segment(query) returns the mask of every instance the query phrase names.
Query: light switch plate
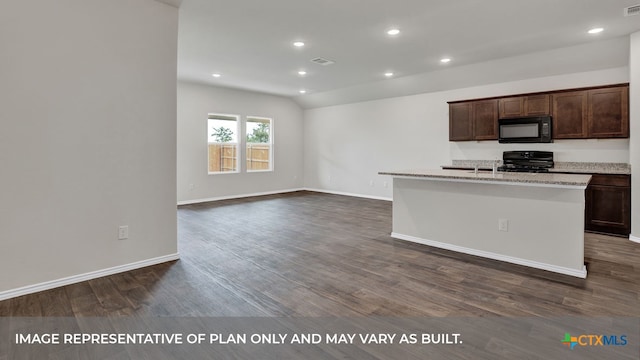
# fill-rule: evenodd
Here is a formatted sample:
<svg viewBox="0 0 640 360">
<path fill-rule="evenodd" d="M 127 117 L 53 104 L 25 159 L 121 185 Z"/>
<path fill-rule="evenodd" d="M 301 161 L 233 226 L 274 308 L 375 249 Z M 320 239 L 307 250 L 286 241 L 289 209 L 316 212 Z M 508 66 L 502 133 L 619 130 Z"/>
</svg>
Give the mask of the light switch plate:
<svg viewBox="0 0 640 360">
<path fill-rule="evenodd" d="M 118 239 L 120 240 L 124 240 L 129 238 L 129 230 L 128 225 L 122 225 L 124 226 L 119 226 L 118 231 Z"/>
<path fill-rule="evenodd" d="M 498 230 L 500 231 L 507 232 L 509 223 L 508 219 L 499 219 L 498 222 Z"/>
</svg>

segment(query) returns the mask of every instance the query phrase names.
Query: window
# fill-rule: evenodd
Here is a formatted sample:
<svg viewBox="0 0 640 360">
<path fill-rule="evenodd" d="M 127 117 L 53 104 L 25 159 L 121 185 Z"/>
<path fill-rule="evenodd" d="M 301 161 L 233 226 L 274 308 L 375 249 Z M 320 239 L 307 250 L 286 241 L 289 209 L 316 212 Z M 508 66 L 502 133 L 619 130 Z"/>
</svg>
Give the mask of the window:
<svg viewBox="0 0 640 360">
<path fill-rule="evenodd" d="M 247 172 L 264 171 L 272 171 L 273 167 L 273 119 L 267 118 L 249 116 L 246 120 L 246 166 Z"/>
<path fill-rule="evenodd" d="M 209 174 L 226 173 L 235 173 L 239 172 L 237 159 L 238 155 L 239 118 L 237 115 L 215 114 L 209 114 L 208 119 L 208 170 Z"/>
</svg>

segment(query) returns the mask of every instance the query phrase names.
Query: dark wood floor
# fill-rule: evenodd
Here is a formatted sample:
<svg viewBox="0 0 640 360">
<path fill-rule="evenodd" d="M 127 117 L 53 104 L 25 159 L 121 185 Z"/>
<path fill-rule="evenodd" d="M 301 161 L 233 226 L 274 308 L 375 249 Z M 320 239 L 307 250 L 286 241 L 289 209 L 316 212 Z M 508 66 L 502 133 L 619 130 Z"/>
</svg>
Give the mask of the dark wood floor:
<svg viewBox="0 0 640 360">
<path fill-rule="evenodd" d="M 438 317 L 449 316 L 550 316 L 571 315 L 640 316 L 640 246 L 622 238 L 591 234 L 586 234 L 585 253 L 589 276 L 583 280 L 391 239 L 391 202 L 307 192 L 287 194 L 225 201 L 180 207 L 178 211 L 180 260 L 12 299 L 0 303 L 0 316 L 315 316 L 418 315 Z"/>
</svg>

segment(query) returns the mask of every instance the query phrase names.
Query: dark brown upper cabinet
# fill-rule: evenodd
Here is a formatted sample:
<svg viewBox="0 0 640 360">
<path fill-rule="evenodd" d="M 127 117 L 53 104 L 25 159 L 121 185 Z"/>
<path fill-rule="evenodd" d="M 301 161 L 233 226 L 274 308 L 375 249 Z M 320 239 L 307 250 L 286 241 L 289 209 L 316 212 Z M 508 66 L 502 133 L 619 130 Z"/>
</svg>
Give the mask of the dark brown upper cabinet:
<svg viewBox="0 0 640 360">
<path fill-rule="evenodd" d="M 486 100 L 484 101 L 476 101 L 472 103 L 473 114 L 474 134 L 475 140 L 498 140 L 498 125 L 497 121 L 498 115 L 498 100 Z"/>
<path fill-rule="evenodd" d="M 588 124 L 589 132 L 588 136 L 592 138 L 604 138 L 629 137 L 629 118 L 628 87 L 616 87 L 588 90 Z"/>
<path fill-rule="evenodd" d="M 549 115 L 550 113 L 550 95 L 536 95 L 515 97 L 503 98 L 499 99 L 499 118 L 524 117 L 524 116 Z"/>
<path fill-rule="evenodd" d="M 553 107 L 552 111 L 553 127 L 553 139 L 560 139 L 586 138 L 588 133 L 587 109 L 588 91 L 575 91 L 573 92 L 565 92 L 553 94 Z"/>
<path fill-rule="evenodd" d="M 471 102 L 465 102 L 461 103 L 449 104 L 449 141 L 466 141 L 473 140 L 472 105 L 471 107 Z"/>
<path fill-rule="evenodd" d="M 450 131 L 449 136 L 450 141 L 498 140 L 498 118 L 504 118 L 551 115 L 553 119 L 553 139 L 622 138 L 629 138 L 629 84 L 618 84 L 606 86 L 517 95 L 508 97 L 449 102 Z"/>
<path fill-rule="evenodd" d="M 552 113 L 554 126 L 554 138 L 558 139 L 585 138 L 625 138 L 629 136 L 628 95 L 628 85 L 569 92 L 553 93 L 553 109 Z"/>
<path fill-rule="evenodd" d="M 498 105 L 497 99 L 492 100 L 472 101 L 449 104 L 449 141 L 455 141 L 486 140 L 497 140 L 497 127 Z"/>
</svg>

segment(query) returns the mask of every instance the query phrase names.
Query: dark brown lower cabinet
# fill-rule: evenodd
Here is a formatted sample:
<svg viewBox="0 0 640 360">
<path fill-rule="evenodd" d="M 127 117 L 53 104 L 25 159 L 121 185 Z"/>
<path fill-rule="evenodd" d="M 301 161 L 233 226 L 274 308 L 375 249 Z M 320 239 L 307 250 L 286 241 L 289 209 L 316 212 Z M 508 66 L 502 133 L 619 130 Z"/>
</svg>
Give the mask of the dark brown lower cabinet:
<svg viewBox="0 0 640 360">
<path fill-rule="evenodd" d="M 631 206 L 631 198 L 630 175 L 610 175 L 594 174 L 591 181 L 586 190 L 585 197 L 585 230 L 595 232 L 627 236 L 630 234 L 631 220 L 630 208 Z"/>
</svg>

